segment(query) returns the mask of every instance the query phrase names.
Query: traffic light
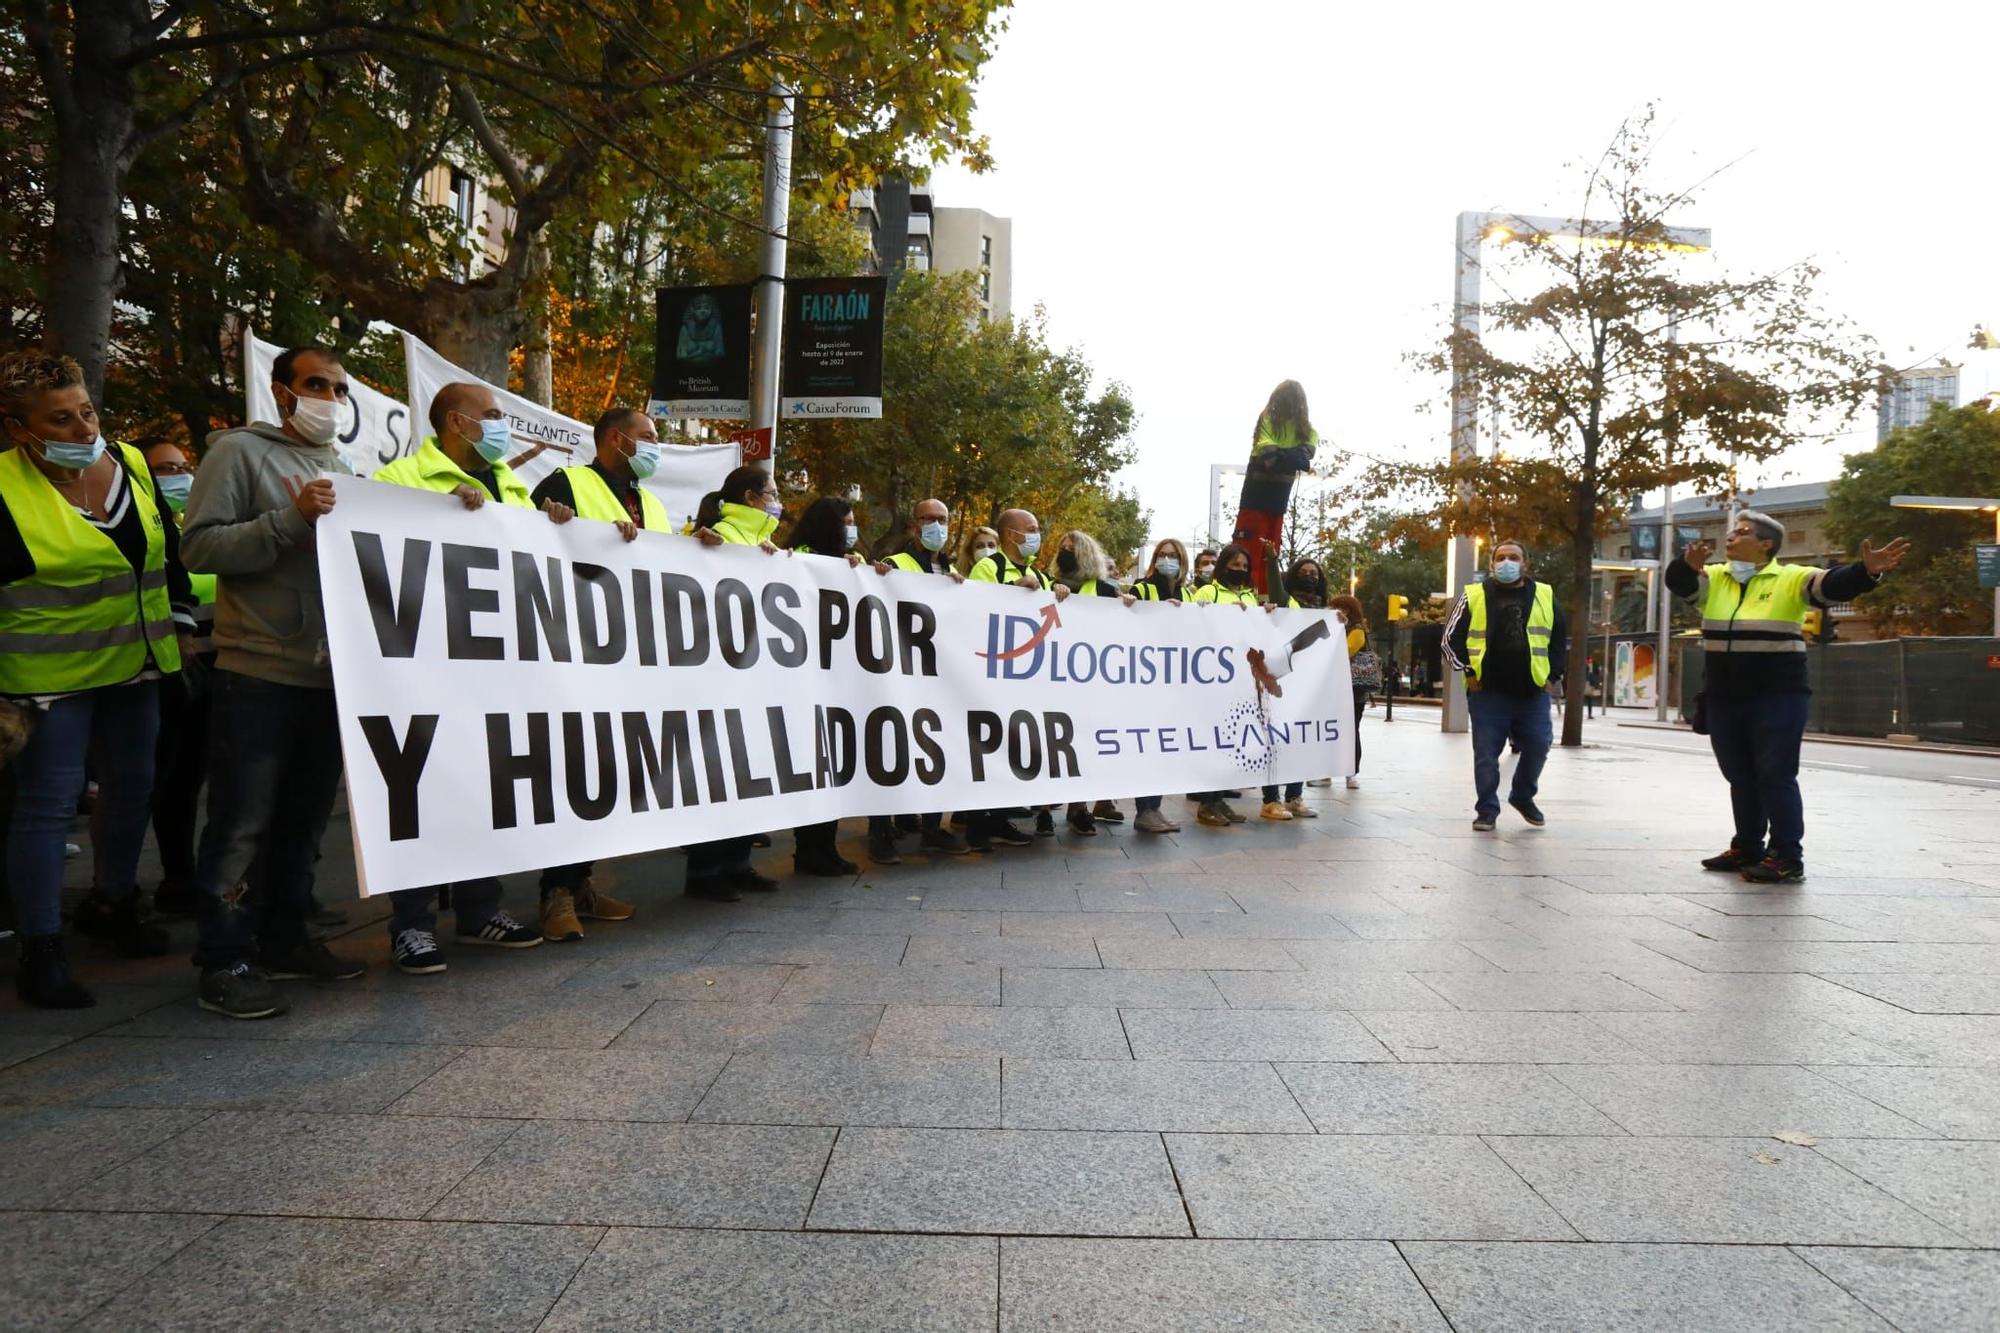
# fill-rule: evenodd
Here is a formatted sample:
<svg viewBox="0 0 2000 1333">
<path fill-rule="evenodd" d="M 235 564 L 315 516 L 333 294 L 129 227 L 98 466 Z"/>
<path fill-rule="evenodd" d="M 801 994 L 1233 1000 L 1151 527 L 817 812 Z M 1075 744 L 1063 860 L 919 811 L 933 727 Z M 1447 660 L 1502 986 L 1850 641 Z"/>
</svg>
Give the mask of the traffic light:
<svg viewBox="0 0 2000 1333">
<path fill-rule="evenodd" d="M 1823 627 L 1823 612 L 1817 608 L 1808 608 L 1804 616 L 1802 627 L 1804 638 L 1809 643 L 1819 641 Z"/>
<path fill-rule="evenodd" d="M 1402 595 L 1390 594 L 1387 599 L 1388 607 L 1388 620 L 1393 623 L 1407 617 L 1407 598 Z"/>
</svg>

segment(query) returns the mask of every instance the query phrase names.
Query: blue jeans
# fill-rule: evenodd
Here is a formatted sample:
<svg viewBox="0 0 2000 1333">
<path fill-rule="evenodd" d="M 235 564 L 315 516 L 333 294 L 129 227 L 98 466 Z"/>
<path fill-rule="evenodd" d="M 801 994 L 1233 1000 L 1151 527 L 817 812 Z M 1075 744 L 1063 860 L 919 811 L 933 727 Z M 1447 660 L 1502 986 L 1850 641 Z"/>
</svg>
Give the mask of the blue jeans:
<svg viewBox="0 0 2000 1333">
<path fill-rule="evenodd" d="M 307 908 L 317 850 L 338 790 L 342 761 L 334 690 L 277 684 L 219 669 L 213 673 L 208 813 L 197 856 L 195 883 L 199 907 L 199 936 L 193 962 L 203 969 L 225 967 L 291 949 L 308 938 Z M 244 888 L 253 879 L 256 887 L 254 916 Z"/>
<path fill-rule="evenodd" d="M 1154 796 L 1143 796 L 1134 798 L 1135 813 L 1141 813 L 1148 810 L 1157 811 L 1161 809 L 1163 798 L 1156 795 Z"/>
<path fill-rule="evenodd" d="M 1304 782 L 1294 782 L 1283 786 L 1283 799 L 1287 801 L 1303 798 Z M 1267 803 L 1280 800 L 1280 787 L 1276 785 L 1265 785 L 1262 790 L 1263 801 Z"/>
<path fill-rule="evenodd" d="M 29 742 L 12 763 L 15 797 L 6 850 L 7 872 L 20 933 L 25 937 L 59 935 L 65 840 L 76 819 L 78 800 L 85 786 L 87 765 L 100 785 L 91 823 L 97 890 L 111 898 L 125 898 L 136 892 L 136 874 L 148 822 L 158 724 L 158 683 L 147 681 L 90 690 L 53 701 L 42 715 Z"/>
<path fill-rule="evenodd" d="M 1731 846 L 1751 856 L 1764 852 L 1779 860 L 1802 862 L 1803 806 L 1797 778 L 1802 740 L 1811 696 L 1804 693 L 1770 693 L 1739 699 L 1719 698 L 1711 692 L 1706 702 L 1710 741 L 1720 769 L 1729 783 L 1736 831 Z"/>
<path fill-rule="evenodd" d="M 1528 696 L 1518 696 L 1473 689 L 1467 694 L 1474 759 L 1477 815 L 1496 818 L 1499 812 L 1500 755 L 1511 738 L 1520 751 L 1510 790 L 1509 801 L 1532 802 L 1538 790 L 1538 781 L 1552 743 L 1552 704 L 1548 695 L 1540 691 Z"/>
<path fill-rule="evenodd" d="M 500 908 L 504 888 L 498 878 L 487 878 L 452 883 L 452 904 L 458 933 L 475 934 Z M 392 909 L 387 929 L 392 942 L 403 930 L 415 928 L 435 934 L 437 926 L 436 904 L 439 885 L 391 892 Z"/>
</svg>

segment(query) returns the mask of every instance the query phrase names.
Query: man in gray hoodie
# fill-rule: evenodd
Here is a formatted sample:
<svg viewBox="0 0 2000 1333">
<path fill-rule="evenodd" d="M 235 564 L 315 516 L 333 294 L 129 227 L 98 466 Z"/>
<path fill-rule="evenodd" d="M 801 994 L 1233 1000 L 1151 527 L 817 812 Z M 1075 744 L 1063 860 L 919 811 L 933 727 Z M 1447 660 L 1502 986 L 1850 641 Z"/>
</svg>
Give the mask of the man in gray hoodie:
<svg viewBox="0 0 2000 1333">
<path fill-rule="evenodd" d="M 284 352 L 273 365 L 273 390 L 284 426 L 254 424 L 210 434 L 185 510 L 181 549 L 188 568 L 218 575 L 208 812 L 194 872 L 200 933 L 193 963 L 201 970 L 200 1007 L 234 1018 L 272 1018 L 288 1009 L 274 979 L 339 980 L 361 975 L 362 965 L 338 958 L 307 930 L 312 867 L 343 768 L 314 537 L 316 521 L 335 504 L 330 473 L 351 473 L 332 444 L 347 407 L 349 382 L 335 354 L 310 345 Z M 255 864 L 255 915 L 244 891 Z"/>
</svg>

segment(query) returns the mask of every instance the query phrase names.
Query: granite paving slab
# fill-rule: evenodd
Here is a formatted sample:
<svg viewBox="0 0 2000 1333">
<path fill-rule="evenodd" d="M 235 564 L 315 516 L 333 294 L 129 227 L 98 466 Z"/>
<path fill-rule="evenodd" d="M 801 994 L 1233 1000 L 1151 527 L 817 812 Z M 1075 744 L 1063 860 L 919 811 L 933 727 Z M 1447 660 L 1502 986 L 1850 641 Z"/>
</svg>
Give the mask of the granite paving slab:
<svg viewBox="0 0 2000 1333">
<path fill-rule="evenodd" d="M 1098 944 L 1106 968 L 1145 970 L 1217 970 L 1300 971 L 1300 965 L 1278 938 L 1197 938 L 1185 939 L 1108 939 Z"/>
<path fill-rule="evenodd" d="M 1948 1138 L 1977 1139 L 2000 1139 L 2000 1068 L 1942 1068 L 1814 1066 L 1814 1072 Z"/>
<path fill-rule="evenodd" d="M 67 1105 L 0 1107 L 0 1209 L 57 1208 L 71 1190 L 209 1117 L 206 1109 L 100 1108 Z"/>
<path fill-rule="evenodd" d="M 994 965 L 951 964 L 890 967 L 850 966 L 820 966 L 799 969 L 784 985 L 777 997 L 785 1003 L 988 1005 L 1001 1003 L 1000 969 Z"/>
<path fill-rule="evenodd" d="M 1416 1333 L 1445 1333 L 1448 1327 L 1393 1245 L 1376 1242 L 1292 1241 L 1276 1242 L 1005 1238 L 1001 1239 L 1001 1330 L 1005 1333 L 1052 1329 L 1093 1330 L 1097 1333 L 1192 1333 L 1217 1329 L 1255 1329 L 1273 1333 L 1319 1333 L 1323 1330 Z"/>
<path fill-rule="evenodd" d="M 1552 1077 L 1555 1067 L 1496 1064 L 1398 1064 L 1280 1063 L 1276 1069 L 1322 1134 L 1456 1134 L 1603 1135 L 1620 1133 L 1620 1127 Z"/>
<path fill-rule="evenodd" d="M 1297 1010 L 1194 1010 L 1132 1009 L 1122 1014 L 1133 1057 L 1140 1060 L 1231 1060 L 1348 1061 L 1391 1060 L 1395 1057 L 1352 1016 L 1337 1012 Z"/>
<path fill-rule="evenodd" d="M 1001 914 L 993 912 L 930 910 L 916 904 L 905 903 L 899 906 L 870 909 L 860 908 L 838 908 L 813 928 L 828 934 L 871 934 L 917 936 L 989 936 L 1001 933 Z"/>
<path fill-rule="evenodd" d="M 1205 1237 L 1333 1239 L 1574 1239 L 1576 1233 L 1477 1138 L 1435 1135 L 1324 1135 L 1170 1134 L 1166 1141 L 1197 1234 Z"/>
<path fill-rule="evenodd" d="M 217 1218 L 191 1215 L 101 1214 L 65 1212 L 0 1213 L 0 1325 L 19 1330 L 68 1328 L 216 1225 Z M 133 1324 L 109 1324 L 103 1328 L 137 1327 Z"/>
<path fill-rule="evenodd" d="M 1005 1060 L 1002 1075 L 1003 1125 L 1011 1129 L 1135 1130 L 1254 1133 L 1313 1133 L 1313 1125 L 1268 1063 L 1248 1062 L 1150 1060 L 1059 1060 L 1030 1058 Z"/>
<path fill-rule="evenodd" d="M 1131 1236 L 1188 1236 L 1188 1219 L 1159 1135 L 1140 1133 L 996 1130 L 843 1129 L 811 1211 L 809 1227 L 828 1230 Z"/>
<path fill-rule="evenodd" d="M 1241 972 L 1220 971 L 1211 975 L 1214 984 L 1232 1009 L 1312 1009 L 1360 1011 L 1375 1010 L 1410 1012 L 1451 1010 L 1453 1006 L 1434 990 L 1408 974 L 1391 972 L 1368 972 L 1346 975 L 1330 972 Z"/>
<path fill-rule="evenodd" d="M 612 1042 L 611 1051 L 641 1048 L 665 1051 L 785 1051 L 860 1055 L 867 1052 L 883 1011 L 880 1005 L 755 1004 L 658 1001 L 637 1018 Z"/>
<path fill-rule="evenodd" d="M 1591 1021 L 1658 1061 L 1674 1064 L 1771 1064 L 1790 1063 L 1905 1064 L 1907 1059 L 1890 1045 L 1848 1031 L 1838 1023 L 1797 1014 L 1723 1013 L 1602 1013 L 1591 1014 Z"/>
<path fill-rule="evenodd" d="M 1643 1064 L 1550 1066 L 1550 1074 L 1636 1136 L 1757 1136 L 1798 1129 L 1823 1137 L 1931 1138 L 1934 1131 L 1810 1071 L 1794 1066 Z"/>
<path fill-rule="evenodd" d="M 1287 941 L 1286 949 L 1307 970 L 1343 972 L 1434 972 L 1449 971 L 1496 972 L 1495 964 L 1462 944 L 1447 942 L 1349 939 Z"/>
<path fill-rule="evenodd" d="M 0 1104 L 75 1102 L 106 1106 L 172 1106 L 364 1111 L 378 1110 L 458 1056 L 460 1047 L 296 1041 L 249 1042 L 241 1040 L 90 1037 L 0 1074 Z"/>
<path fill-rule="evenodd" d="M 900 963 L 909 944 L 909 935 L 737 932 L 721 940 L 701 960 L 709 964 L 873 965 L 888 966 Z"/>
<path fill-rule="evenodd" d="M 1222 994 L 1204 971 L 1006 968 L 1002 977 L 1002 1003 L 1009 1006 L 1143 1008 L 1223 1008 Z"/>
<path fill-rule="evenodd" d="M 530 1122 L 429 1211 L 432 1219 L 584 1225 L 699 1227 L 793 1230 L 800 1228 L 835 1137 L 832 1129 L 702 1124 L 675 1125 L 601 1122 Z"/>
<path fill-rule="evenodd" d="M 1505 974 L 1420 972 L 1412 975 L 1460 1009 L 1471 1011 L 1550 1012 L 1673 1011 L 1672 1004 L 1614 975 L 1585 973 L 1509 973 Z"/>
<path fill-rule="evenodd" d="M 2000 1249 L 2000 1142 L 1930 1141 L 1921 1142 L 1843 1139 L 1822 1144 L 1821 1154 L 1948 1227 L 1974 1245 Z"/>
<path fill-rule="evenodd" d="M 391 1113 L 552 1120 L 685 1121 L 730 1057 L 723 1052 L 664 1052 L 642 1049 L 587 1051 L 498 1048 L 470 1049 L 388 1107 Z"/>
<path fill-rule="evenodd" d="M 866 1125 L 936 1127 L 998 1127 L 1001 1122 L 1001 1075 L 999 1059 L 988 1057 L 967 1058 L 743 1053 L 733 1056 L 693 1113 L 693 1121 L 777 1125 Z"/>
<path fill-rule="evenodd" d="M 1644 1061 L 1647 1055 L 1593 1021 L 1600 1016 L 1566 1013 L 1463 1012 L 1401 1012 L 1367 1011 L 1356 1015 L 1401 1061 L 1559 1064 L 1582 1063 L 1628 1063 Z"/>
<path fill-rule="evenodd" d="M 71 1192 L 65 1206 L 88 1210 L 400 1218 L 419 1218 L 521 1127 L 515 1122 L 437 1117 L 311 1114 L 298 1112 L 221 1111 Z"/>
<path fill-rule="evenodd" d="M 1411 1242 L 1399 1247 L 1458 1333 L 1537 1333 L 1541 1330 L 1616 1330 L 1620 1333 L 1684 1333 L 1688 1330 L 1773 1329 L 1885 1330 L 1890 1326 L 1797 1255 L 1779 1247 L 1530 1243 Z"/>
<path fill-rule="evenodd" d="M 1989 1333 L 2000 1324 L 2000 1251 L 1962 1251 L 1823 1247 L 1797 1247 L 1797 1254 L 1897 1328 L 1935 1333 Z"/>
<path fill-rule="evenodd" d="M 1823 979 L 1915 1012 L 1947 1014 L 2000 1014 L 2000 975 L 1972 975 L 1889 973 L 1823 973 Z"/>
<path fill-rule="evenodd" d="M 772 1333 L 872 1333 L 876 1330 L 946 1333 L 993 1326 L 999 1280 L 996 1244 L 992 1238 L 628 1230 L 610 1230 L 539 1329 L 541 1333 L 579 1333 L 607 1329 L 665 1333 L 694 1328 L 730 1328 Z"/>
<path fill-rule="evenodd" d="M 557 989 L 558 1009 L 575 1011 L 586 1023 L 576 1023 L 579 1038 L 611 1028 L 596 1045 L 606 1044 L 649 1004 L 664 999 L 703 1002 L 759 1003 L 772 1001 L 800 968 L 786 964 L 673 963 L 662 966 L 635 955 L 610 958 L 578 973 Z M 581 1045 L 584 1040 L 535 1042 L 544 1045 Z"/>
<path fill-rule="evenodd" d="M 4 1069 L 31 1059 L 59 1047 L 72 1039 L 64 1035 L 50 1034 L 35 1035 L 25 1034 L 0 1035 L 0 1069 Z"/>
<path fill-rule="evenodd" d="M 1176 912 L 1170 917 L 1180 936 L 1190 941 L 1267 940 L 1295 939 L 1357 939 L 1356 933 L 1330 911 L 1288 907 L 1271 909 L 1252 899 L 1250 912 Z M 1285 967 L 1296 968 L 1298 963 L 1287 955 Z"/>
<path fill-rule="evenodd" d="M 1096 944 L 1087 936 L 1067 937 L 1003 935 L 988 937 L 951 936 L 913 938 L 904 961 L 908 965 L 937 964 L 992 964 L 1004 967 L 1099 968 L 1105 965 Z"/>
<path fill-rule="evenodd" d="M 888 1005 L 867 1053 L 876 1055 L 1051 1057 L 1093 1059 L 1129 1059 L 1132 1051 L 1118 1011 L 1110 1007 L 1084 1008 L 998 1006 Z"/>
<path fill-rule="evenodd" d="M 196 1327 L 213 1330 L 397 1328 L 415 1330 L 507 1331 L 537 1327 L 603 1234 L 595 1228 L 499 1226 L 460 1223 L 289 1218 L 223 1221 L 122 1292 L 80 1327 L 100 1333 L 164 1333 Z"/>
<path fill-rule="evenodd" d="M 999 912 L 1002 935 L 1035 938 L 1075 939 L 1082 938 L 1104 939 L 1128 937 L 1153 938 L 1173 938 L 1180 934 L 1168 913 L 1055 911 L 1008 911 Z"/>
<path fill-rule="evenodd" d="M 1487 1140 L 1495 1151 L 1588 1240 L 1722 1244 L 1865 1244 L 1955 1246 L 1966 1244 L 1961 1237 L 1812 1149 L 1794 1147 L 1768 1138 L 1494 1138 Z"/>
</svg>

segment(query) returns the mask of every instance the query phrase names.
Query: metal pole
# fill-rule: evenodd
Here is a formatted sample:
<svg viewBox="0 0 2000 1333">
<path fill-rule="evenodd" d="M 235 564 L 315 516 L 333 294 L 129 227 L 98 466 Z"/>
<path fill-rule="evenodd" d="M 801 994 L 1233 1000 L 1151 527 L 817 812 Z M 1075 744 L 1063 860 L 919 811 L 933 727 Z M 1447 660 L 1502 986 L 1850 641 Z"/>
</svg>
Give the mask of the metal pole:
<svg viewBox="0 0 2000 1333">
<path fill-rule="evenodd" d="M 1474 212 L 1459 213 L 1455 229 L 1455 279 L 1453 309 L 1454 331 L 1461 336 L 1476 338 L 1480 330 L 1480 284 L 1479 251 L 1486 214 Z M 1477 394 L 1463 351 L 1454 353 L 1452 373 L 1450 457 L 1455 464 L 1470 461 L 1477 456 Z M 1474 551 L 1469 535 L 1455 535 L 1450 539 L 1446 570 L 1447 604 L 1451 603 L 1473 580 Z M 1464 682 L 1460 673 L 1449 672 L 1445 681 L 1440 727 L 1445 732 L 1466 732 L 1469 724 Z M 1470 499 L 1468 488 L 1461 482 L 1459 499 Z"/>
<path fill-rule="evenodd" d="M 1658 612 L 1655 675 L 1656 691 L 1656 721 L 1667 723 L 1669 715 L 1669 654 L 1671 634 L 1672 603 L 1665 576 L 1668 563 L 1673 557 L 1675 530 L 1673 486 L 1670 478 L 1663 487 L 1662 535 L 1658 557 Z M 1669 346 L 1666 393 L 1669 416 L 1669 433 L 1666 441 L 1665 460 L 1670 468 L 1678 433 L 1674 403 L 1677 369 L 1679 313 L 1670 316 L 1667 333 Z"/>
<path fill-rule="evenodd" d="M 767 139 L 763 178 L 763 234 L 757 283 L 757 318 L 752 427 L 771 429 L 770 467 L 775 471 L 781 349 L 787 251 L 794 106 L 793 91 L 780 80 L 771 86 L 766 123 Z"/>
</svg>

